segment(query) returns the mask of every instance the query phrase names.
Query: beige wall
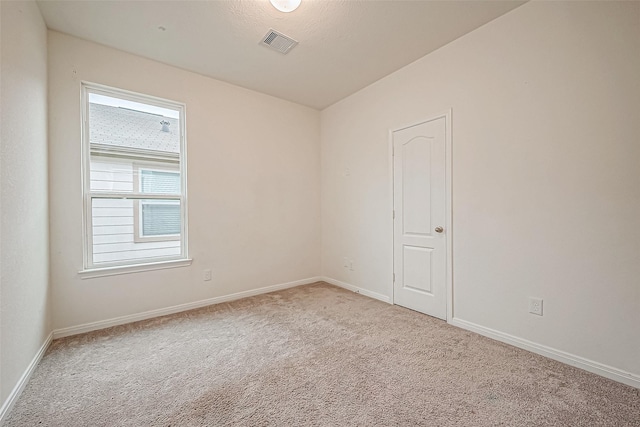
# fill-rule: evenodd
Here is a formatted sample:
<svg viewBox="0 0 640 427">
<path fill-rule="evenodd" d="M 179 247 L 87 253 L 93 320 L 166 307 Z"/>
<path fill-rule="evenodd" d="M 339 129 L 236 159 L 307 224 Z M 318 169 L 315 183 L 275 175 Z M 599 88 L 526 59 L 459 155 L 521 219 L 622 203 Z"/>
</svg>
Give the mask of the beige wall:
<svg viewBox="0 0 640 427">
<path fill-rule="evenodd" d="M 640 182 L 640 3 L 530 2 L 322 111 L 322 254 L 324 275 L 384 295 L 389 295 L 392 272 L 391 188 L 388 131 L 453 108 L 453 243 L 454 317 L 465 321 L 640 376 Z M 544 298 L 544 317 L 527 314 L 527 296 Z M 354 259 L 356 268 L 351 272 L 342 267 L 342 257 Z"/>
<path fill-rule="evenodd" d="M 51 255 L 54 323 L 56 329 L 79 325 L 317 276 L 320 270 L 319 169 L 319 112 L 314 110 L 56 32 L 49 32 L 49 67 Z M 194 263 L 189 267 L 82 280 L 77 274 L 82 268 L 82 207 L 80 159 L 80 81 L 88 81 L 187 103 L 189 251 Z M 206 268 L 213 268 L 213 281 L 203 282 L 201 271 Z"/>
<path fill-rule="evenodd" d="M 49 286 L 47 167 L 47 38 L 46 27 L 35 2 L 2 2 L 0 4 L 1 16 L 1 83 L 0 88 L 1 110 L 1 158 L 0 181 L 1 185 L 0 262 L 0 406 L 5 401 L 50 333 Z"/>
</svg>

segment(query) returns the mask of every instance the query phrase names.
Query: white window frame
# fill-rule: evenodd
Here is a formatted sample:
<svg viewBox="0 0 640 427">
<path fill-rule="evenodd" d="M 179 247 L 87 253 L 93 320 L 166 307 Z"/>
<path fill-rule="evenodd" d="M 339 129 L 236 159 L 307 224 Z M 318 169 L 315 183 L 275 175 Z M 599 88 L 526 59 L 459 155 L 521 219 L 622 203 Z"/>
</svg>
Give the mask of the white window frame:
<svg viewBox="0 0 640 427">
<path fill-rule="evenodd" d="M 82 278 L 96 277 L 142 271 L 185 266 L 191 264 L 191 260 L 188 255 L 187 172 L 186 115 L 186 104 L 89 82 L 82 82 L 81 87 L 82 117 L 81 115 L 82 151 L 83 224 L 83 270 L 79 271 Z M 178 165 L 181 183 L 181 194 L 157 194 L 141 193 L 139 186 L 135 187 L 133 192 L 121 192 L 91 191 L 90 185 L 91 159 L 91 153 L 89 127 L 89 94 L 97 94 L 179 111 L 180 137 L 180 151 Z M 181 208 L 181 216 L 180 255 L 150 258 L 146 260 L 132 260 L 93 264 L 93 243 L 92 202 L 93 198 L 124 199 L 134 200 L 148 199 L 179 200 Z M 139 154 L 147 155 L 147 153 L 133 153 L 137 150 L 132 150 L 132 158 Z M 153 153 L 148 157 L 153 158 Z M 163 157 L 161 152 L 159 158 Z"/>
<path fill-rule="evenodd" d="M 143 200 L 136 200 L 134 203 L 134 242 L 139 243 L 146 242 L 180 240 L 180 235 L 169 235 L 145 236 L 142 234 L 143 226 L 143 222 L 141 205 L 143 204 Z M 160 165 L 156 165 L 135 163 L 133 164 L 134 186 L 134 191 L 143 194 L 150 194 L 141 192 L 142 186 L 142 171 L 152 171 L 176 173 L 180 173 L 179 169 L 164 168 Z M 150 199 L 145 199 L 145 203 L 149 203 Z M 158 204 L 164 203 L 164 201 L 159 201 Z"/>
</svg>

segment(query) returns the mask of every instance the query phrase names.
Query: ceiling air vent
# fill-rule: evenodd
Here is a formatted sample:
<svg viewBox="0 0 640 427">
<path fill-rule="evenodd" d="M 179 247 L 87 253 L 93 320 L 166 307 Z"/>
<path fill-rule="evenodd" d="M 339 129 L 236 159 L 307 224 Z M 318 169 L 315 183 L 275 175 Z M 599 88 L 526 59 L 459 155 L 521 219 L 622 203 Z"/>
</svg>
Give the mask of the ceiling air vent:
<svg viewBox="0 0 640 427">
<path fill-rule="evenodd" d="M 299 43 L 297 41 L 287 36 L 272 29 L 270 29 L 264 37 L 260 43 L 265 46 L 284 54 L 288 53 L 288 52 Z"/>
</svg>

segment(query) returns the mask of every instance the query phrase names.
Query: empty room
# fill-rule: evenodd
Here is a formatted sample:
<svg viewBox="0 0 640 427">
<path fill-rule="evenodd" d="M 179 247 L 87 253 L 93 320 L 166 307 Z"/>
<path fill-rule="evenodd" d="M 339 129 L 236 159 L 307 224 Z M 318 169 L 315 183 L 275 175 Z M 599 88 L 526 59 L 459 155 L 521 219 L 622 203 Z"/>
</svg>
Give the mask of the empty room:
<svg viewBox="0 0 640 427">
<path fill-rule="evenodd" d="M 631 426 L 640 427 L 640 1 L 417 1 L 331 0 L 112 1 L 0 1 L 1 20 L 0 426 Z"/>
</svg>

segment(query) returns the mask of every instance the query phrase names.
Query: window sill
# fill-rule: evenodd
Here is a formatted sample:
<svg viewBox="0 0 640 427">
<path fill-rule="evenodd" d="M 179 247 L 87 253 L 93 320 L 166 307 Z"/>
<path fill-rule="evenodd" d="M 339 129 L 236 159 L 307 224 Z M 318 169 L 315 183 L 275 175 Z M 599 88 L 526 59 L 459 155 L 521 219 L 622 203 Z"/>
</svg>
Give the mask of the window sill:
<svg viewBox="0 0 640 427">
<path fill-rule="evenodd" d="M 88 269 L 79 271 L 78 273 L 81 279 L 86 279 L 109 276 L 134 273 L 157 270 L 183 267 L 191 265 L 193 259 L 180 259 L 178 260 L 174 260 L 132 265 L 97 268 Z"/>
</svg>

